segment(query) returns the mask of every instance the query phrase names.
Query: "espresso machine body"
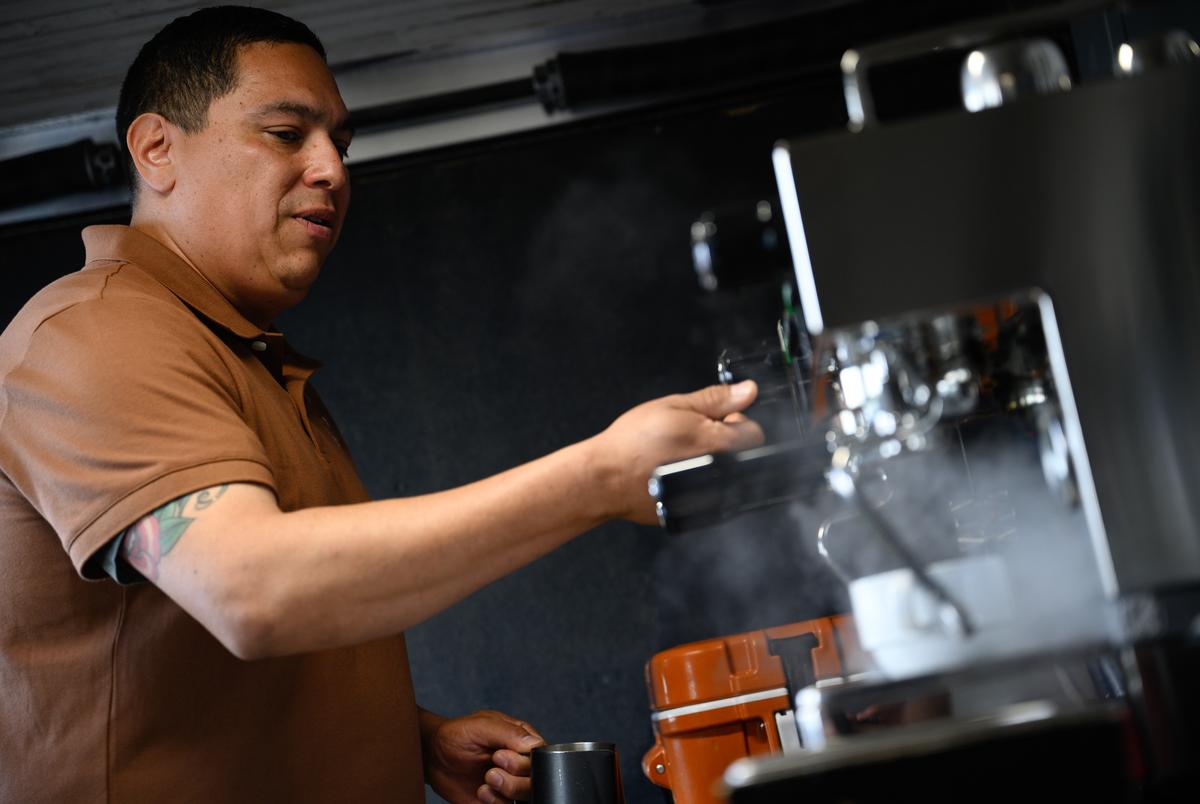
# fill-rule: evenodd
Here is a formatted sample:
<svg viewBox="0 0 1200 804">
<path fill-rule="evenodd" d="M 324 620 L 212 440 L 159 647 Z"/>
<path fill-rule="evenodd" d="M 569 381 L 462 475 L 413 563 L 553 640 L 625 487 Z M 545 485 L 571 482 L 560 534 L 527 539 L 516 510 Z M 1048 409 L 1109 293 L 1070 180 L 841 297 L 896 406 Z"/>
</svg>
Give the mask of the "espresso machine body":
<svg viewBox="0 0 1200 804">
<path fill-rule="evenodd" d="M 797 538 L 812 539 L 850 593 L 850 618 L 870 667 L 859 675 L 826 678 L 792 693 L 801 751 L 789 756 L 738 760 L 724 775 L 733 801 L 775 800 L 781 795 L 879 800 L 906 780 L 939 778 L 952 799 L 1013 762 L 1054 775 L 1056 795 L 1094 793 L 1115 800 L 1170 800 L 1193 792 L 1200 760 L 1200 632 L 1200 428 L 1193 412 L 1200 390 L 1200 63 L 1164 57 L 1154 70 L 1134 69 L 1147 44 L 1119 53 L 1116 74 L 1079 82 L 1050 39 L 1018 40 L 975 51 L 971 37 L 960 40 L 965 108 L 879 124 L 859 53 L 843 58 L 851 131 L 778 144 L 773 155 L 794 273 L 794 297 L 778 327 L 781 357 L 755 364 L 789 388 L 796 421 L 794 438 L 732 456 L 706 456 L 659 469 L 651 483 L 664 526 L 683 531 L 763 505 L 801 505 Z M 1027 68 L 1041 73 L 1023 84 L 1007 72 Z M 722 380 L 737 380 L 734 363 L 721 359 Z M 1200 54 L 1192 40 L 1166 53 Z M 1069 741 L 1072 751 L 1047 752 Z"/>
<path fill-rule="evenodd" d="M 1200 752 L 1196 735 L 1200 600 L 1200 431 L 1193 413 L 1200 386 L 1200 160 L 1200 66 L 1188 63 L 1123 80 L 1101 81 L 971 114 L 957 111 L 777 146 L 774 160 L 795 265 L 800 311 L 814 354 L 808 398 L 830 400 L 810 408 L 813 431 L 824 432 L 831 459 L 824 477 L 898 561 L 894 569 L 846 570 L 860 642 L 875 661 L 877 675 L 805 689 L 795 697 L 796 718 L 806 750 L 801 756 L 735 764 L 725 776 L 733 801 L 838 791 L 871 800 L 907 777 L 940 773 L 955 797 L 969 790 L 972 776 L 1014 761 L 1054 774 L 1059 793 L 1084 792 L 1080 773 L 1115 800 L 1171 800 L 1193 789 Z M 972 477 L 972 503 L 989 500 L 988 530 L 912 523 L 903 501 L 956 510 L 952 483 L 945 494 L 920 487 L 949 463 Z M 1041 453 L 1038 482 L 1023 468 L 991 472 L 997 482 L 981 490 L 977 479 L 1020 452 L 1022 442 Z M 982 426 L 1009 439 L 963 439 L 963 433 Z M 938 548 L 913 543 L 921 532 L 945 532 Z M 1040 746 L 1066 743 L 1090 748 L 1049 756 Z"/>
<path fill-rule="evenodd" d="M 1185 65 L 1124 81 L 1108 81 L 975 114 L 953 113 L 809 141 L 783 142 L 811 259 L 796 268 L 815 289 L 815 303 L 804 312 L 811 329 L 819 332 L 1036 289 L 1046 295 L 1061 343 L 1062 371 L 1080 427 L 1079 468 L 1091 476 L 1100 516 L 1094 520 L 1098 567 L 1110 596 L 1154 593 L 1200 582 L 1200 425 L 1193 412 L 1200 389 L 1200 225 L 1200 65 Z"/>
</svg>

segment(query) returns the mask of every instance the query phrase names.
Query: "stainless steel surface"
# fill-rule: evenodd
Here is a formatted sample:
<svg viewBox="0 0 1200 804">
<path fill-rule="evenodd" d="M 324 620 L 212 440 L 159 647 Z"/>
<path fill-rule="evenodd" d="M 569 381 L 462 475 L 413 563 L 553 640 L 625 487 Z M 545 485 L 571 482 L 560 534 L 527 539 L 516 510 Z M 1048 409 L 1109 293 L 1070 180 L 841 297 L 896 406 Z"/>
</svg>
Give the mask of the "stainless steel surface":
<svg viewBox="0 0 1200 804">
<path fill-rule="evenodd" d="M 992 47 L 1029 29 L 1035 29 L 1062 20 L 1100 11 L 1113 4 L 1107 0 L 1080 0 L 1049 7 L 956 25 L 848 50 L 844 54 L 840 64 L 849 130 L 857 133 L 878 123 L 877 104 L 870 78 L 871 71 L 881 67 L 940 52 L 967 51 L 972 49 Z"/>
<path fill-rule="evenodd" d="M 1029 96 L 1050 94 L 1071 90 L 1072 84 L 1069 67 L 1059 47 L 1045 38 L 1008 42 L 976 49 L 970 52 L 964 60 L 961 71 L 961 91 L 965 108 L 972 113 L 996 107 Z"/>
<path fill-rule="evenodd" d="M 1096 84 L 975 115 L 953 114 L 785 145 L 781 194 L 793 184 L 810 263 L 796 266 L 813 290 L 800 298 L 814 334 L 995 297 L 1023 288 L 1036 288 L 1054 375 L 1063 404 L 1061 423 L 1085 498 L 1093 485 L 1097 504 L 1088 526 L 1102 540 L 1095 550 L 1103 572 L 1104 552 L 1112 554 L 1108 596 L 1200 580 L 1200 430 L 1193 412 L 1200 388 L 1200 319 L 1194 313 L 1200 294 L 1200 165 L 1194 144 L 1200 137 L 1200 69 L 1187 64 L 1125 81 Z M 1062 475 L 1061 443 L 1043 447 L 1043 462 Z M 1059 438 L 1047 421 L 1047 442 Z"/>
<path fill-rule="evenodd" d="M 797 692 L 795 705 L 796 721 L 806 750 L 819 751 L 862 736 L 909 728 L 913 725 L 948 720 L 966 721 L 984 719 L 997 712 L 1011 711 L 1013 707 L 1034 705 L 1056 711 L 1074 711 L 1123 700 L 1127 686 L 1116 650 L 1100 647 L 1059 654 L 1042 654 L 978 665 L 957 671 L 896 681 L 871 673 L 851 679 L 830 679 Z"/>
<path fill-rule="evenodd" d="M 1044 293 L 1032 290 L 1005 297 L 908 313 L 825 330 L 814 339 L 814 394 L 823 404 L 812 429 L 823 430 L 830 457 L 824 474 L 831 491 L 844 502 L 815 531 L 817 549 L 847 585 L 860 642 L 888 678 L 904 678 L 1032 653 L 1121 638 L 1110 599 L 1115 584 L 1078 425 L 1057 344 L 1056 325 Z M 836 526 L 838 545 L 828 537 Z"/>
<path fill-rule="evenodd" d="M 935 720 L 894 731 L 864 736 L 798 755 L 737 760 L 724 775 L 725 792 L 733 804 L 790 800 L 878 802 L 895 801 L 899 792 L 933 801 L 1016 800 L 1015 795 L 1029 796 L 1037 800 L 1124 800 L 1128 790 L 1120 754 L 1123 736 L 1121 707 L 1059 708 L 1045 701 L 1034 701 L 1003 708 L 978 717 Z M 946 755 L 952 758 L 947 764 L 938 764 Z"/>
<path fill-rule="evenodd" d="M 550 744 L 533 749 L 540 754 L 559 754 L 591 751 L 616 752 L 616 744 L 609 742 L 574 742 L 568 743 Z"/>
<path fill-rule="evenodd" d="M 1113 71 L 1119 76 L 1126 77 L 1140 74 L 1147 71 L 1176 64 L 1188 63 L 1200 60 L 1200 46 L 1188 32 L 1177 29 L 1138 38 L 1130 42 L 1122 43 L 1118 49 Z"/>
<path fill-rule="evenodd" d="M 617 747 L 612 742 L 576 742 L 541 746 L 531 751 L 531 804 L 623 804 L 624 798 Z"/>
</svg>

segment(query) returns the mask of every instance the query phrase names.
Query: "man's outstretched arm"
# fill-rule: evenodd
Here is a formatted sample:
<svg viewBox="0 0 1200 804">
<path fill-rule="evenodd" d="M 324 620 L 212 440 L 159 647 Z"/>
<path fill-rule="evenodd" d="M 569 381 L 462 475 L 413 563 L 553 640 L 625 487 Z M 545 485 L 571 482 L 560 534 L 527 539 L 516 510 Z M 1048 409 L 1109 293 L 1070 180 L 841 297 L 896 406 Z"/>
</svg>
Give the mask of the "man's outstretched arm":
<svg viewBox="0 0 1200 804">
<path fill-rule="evenodd" d="M 123 556 L 241 658 L 254 658 L 303 652 L 362 642 L 402 631 L 606 520 L 620 517 L 649 524 L 656 519 L 646 483 L 655 466 L 695 455 L 750 447 L 762 440 L 761 430 L 739 413 L 755 398 L 753 383 L 730 387 L 717 386 L 652 401 L 630 410 L 599 435 L 489 478 L 451 490 L 415 497 L 281 513 L 270 490 L 251 484 L 232 484 L 191 493 L 143 518 L 129 530 L 121 548 Z"/>
</svg>

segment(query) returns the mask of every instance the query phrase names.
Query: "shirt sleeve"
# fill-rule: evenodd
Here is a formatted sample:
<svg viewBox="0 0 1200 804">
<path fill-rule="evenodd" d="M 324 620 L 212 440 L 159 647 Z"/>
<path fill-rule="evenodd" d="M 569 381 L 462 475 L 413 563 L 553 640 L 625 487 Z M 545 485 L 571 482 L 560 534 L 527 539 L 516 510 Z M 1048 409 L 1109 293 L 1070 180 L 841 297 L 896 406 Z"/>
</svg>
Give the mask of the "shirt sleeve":
<svg viewBox="0 0 1200 804">
<path fill-rule="evenodd" d="M 180 305 L 148 296 L 94 299 L 71 306 L 43 322 L 31 336 L 25 354 L 4 380 L 6 403 L 0 425 L 0 466 L 59 536 L 77 570 L 86 577 L 102 577 L 103 556 L 92 557 L 140 517 L 178 497 L 208 486 L 247 481 L 276 488 L 265 449 L 243 414 L 241 389 L 230 363 L 239 359 L 204 323 Z"/>
</svg>

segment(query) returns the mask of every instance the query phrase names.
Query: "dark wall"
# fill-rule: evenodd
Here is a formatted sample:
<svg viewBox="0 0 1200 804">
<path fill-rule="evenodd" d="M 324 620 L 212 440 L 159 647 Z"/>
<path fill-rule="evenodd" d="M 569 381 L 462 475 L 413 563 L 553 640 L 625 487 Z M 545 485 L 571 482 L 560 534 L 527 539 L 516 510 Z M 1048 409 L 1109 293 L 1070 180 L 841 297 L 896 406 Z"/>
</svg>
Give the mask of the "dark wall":
<svg viewBox="0 0 1200 804">
<path fill-rule="evenodd" d="M 631 405 L 661 394 L 692 389 L 713 381 L 715 354 L 731 338 L 771 336 L 780 298 L 774 285 L 713 298 L 700 292 L 691 266 L 689 228 L 699 211 L 718 205 L 776 198 L 769 150 L 775 139 L 838 124 L 843 114 L 839 86 L 832 80 L 820 89 L 759 104 L 655 113 L 356 168 L 352 209 L 342 241 L 309 299 L 279 323 L 299 349 L 327 363 L 315 380 L 350 444 L 367 485 L 379 497 L 420 494 L 472 481 L 592 435 Z M 652 737 L 642 666 L 656 651 L 691 640 L 804 619 L 841 608 L 841 598 L 787 518 L 776 512 L 682 538 L 620 522 L 600 527 L 412 630 L 408 640 L 421 704 L 449 715 L 494 707 L 530 720 L 550 741 L 611 740 L 619 745 L 630 802 L 660 800 L 638 768 Z M 81 263 L 77 220 L 0 231 L 7 275 L 0 313 L 7 319 L 37 287 Z M 731 309 L 744 332 L 730 333 Z M 122 219 L 119 211 L 87 221 Z"/>
</svg>

